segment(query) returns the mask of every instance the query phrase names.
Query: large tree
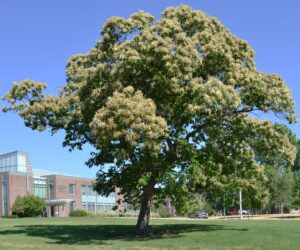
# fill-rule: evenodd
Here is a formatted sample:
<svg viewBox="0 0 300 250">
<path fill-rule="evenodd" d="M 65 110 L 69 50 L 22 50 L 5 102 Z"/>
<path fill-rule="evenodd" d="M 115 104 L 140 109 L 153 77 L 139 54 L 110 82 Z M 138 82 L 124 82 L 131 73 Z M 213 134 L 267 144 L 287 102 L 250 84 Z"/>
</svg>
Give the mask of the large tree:
<svg viewBox="0 0 300 250">
<path fill-rule="evenodd" d="M 65 139 L 63 145 L 73 149 L 80 149 L 87 143 L 93 145 L 95 149 L 87 163 L 90 166 L 98 166 L 96 190 L 102 194 L 107 194 L 114 190 L 115 186 L 120 187 L 126 201 L 140 201 L 140 212 L 136 228 L 136 234 L 143 234 L 147 232 L 149 221 L 151 201 L 153 197 L 157 200 L 168 195 L 172 197 L 174 204 L 180 204 L 184 196 L 197 191 L 204 186 L 212 186 L 220 190 L 225 186 L 255 190 L 257 179 L 264 179 L 263 165 L 256 159 L 256 154 L 271 156 L 281 152 L 291 163 L 295 157 L 295 148 L 289 143 L 287 135 L 274 130 L 270 122 L 258 120 L 254 115 L 260 112 L 270 112 L 292 123 L 296 121 L 294 105 L 289 88 L 280 76 L 256 71 L 254 59 L 254 52 L 246 42 L 236 37 L 216 19 L 202 12 L 184 5 L 176 8 L 167 8 L 158 19 L 142 11 L 127 18 L 113 17 L 106 22 L 101 31 L 101 38 L 88 53 L 76 55 L 70 58 L 67 64 L 67 82 L 57 96 L 43 94 L 47 84 L 30 80 L 25 80 L 14 84 L 5 99 L 9 104 L 3 111 L 16 111 L 25 121 L 25 125 L 35 130 L 42 131 L 50 127 L 52 134 L 60 130 L 65 130 Z"/>
</svg>

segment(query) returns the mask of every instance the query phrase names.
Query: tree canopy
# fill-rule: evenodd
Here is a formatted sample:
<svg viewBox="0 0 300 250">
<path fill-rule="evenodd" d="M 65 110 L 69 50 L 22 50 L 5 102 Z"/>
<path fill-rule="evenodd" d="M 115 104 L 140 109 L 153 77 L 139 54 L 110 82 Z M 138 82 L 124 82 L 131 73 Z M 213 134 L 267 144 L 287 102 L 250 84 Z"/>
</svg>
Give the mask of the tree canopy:
<svg viewBox="0 0 300 250">
<path fill-rule="evenodd" d="M 295 147 L 289 143 L 288 136 L 283 130 L 275 130 L 270 121 L 262 121 L 254 116 L 259 112 L 265 113 L 269 112 L 291 123 L 296 121 L 294 102 L 289 88 L 279 75 L 260 72 L 255 68 L 254 53 L 247 42 L 236 37 L 216 19 L 184 5 L 177 7 L 168 7 L 158 20 L 143 11 L 133 14 L 127 19 L 120 17 L 112 17 L 104 25 L 100 32 L 101 38 L 88 53 L 71 56 L 67 64 L 67 82 L 56 96 L 43 94 L 47 84 L 26 79 L 14 85 L 4 98 L 9 104 L 3 111 L 16 111 L 25 121 L 25 125 L 35 130 L 42 131 L 49 128 L 53 134 L 59 130 L 65 130 L 65 138 L 63 144 L 71 149 L 81 149 L 87 142 L 95 147 L 87 166 L 98 166 L 96 189 L 99 193 L 106 194 L 114 190 L 115 185 L 119 187 L 126 200 L 140 200 L 141 208 L 137 226 L 137 233 L 145 233 L 148 225 L 151 200 L 154 195 L 158 199 L 170 194 L 175 205 L 180 203 L 185 195 L 195 192 L 202 186 L 212 186 L 219 190 L 227 186 L 246 188 L 255 190 L 257 179 L 264 179 L 263 160 L 275 156 L 279 151 L 287 161 L 293 162 L 295 158 Z"/>
<path fill-rule="evenodd" d="M 293 171 L 299 171 L 300 169 L 300 139 L 298 139 L 296 143 L 297 152 L 296 157 L 295 163 L 294 163 L 293 167 Z"/>
</svg>

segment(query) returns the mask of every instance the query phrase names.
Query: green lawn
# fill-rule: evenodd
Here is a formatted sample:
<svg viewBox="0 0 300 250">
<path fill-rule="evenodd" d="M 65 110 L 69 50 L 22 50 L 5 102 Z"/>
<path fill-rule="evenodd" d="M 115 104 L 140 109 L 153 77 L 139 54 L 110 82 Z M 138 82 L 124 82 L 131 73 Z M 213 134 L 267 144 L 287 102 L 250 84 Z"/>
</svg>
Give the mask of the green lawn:
<svg viewBox="0 0 300 250">
<path fill-rule="evenodd" d="M 138 238 L 132 237 L 130 233 L 134 230 L 135 219 L 120 218 L 37 218 L 35 219 L 0 219 L 0 249 L 86 249 L 90 250 L 95 249 L 273 249 L 300 249 L 300 221 L 283 220 L 279 221 L 231 220 L 164 220 L 152 219 L 151 224 L 152 235 L 150 237 Z"/>
</svg>

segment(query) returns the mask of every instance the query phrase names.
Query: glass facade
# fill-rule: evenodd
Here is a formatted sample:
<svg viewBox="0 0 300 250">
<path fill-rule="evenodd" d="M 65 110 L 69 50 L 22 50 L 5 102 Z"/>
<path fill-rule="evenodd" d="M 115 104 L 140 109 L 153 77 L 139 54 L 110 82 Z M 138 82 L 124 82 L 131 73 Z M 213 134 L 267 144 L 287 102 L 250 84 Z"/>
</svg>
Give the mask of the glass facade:
<svg viewBox="0 0 300 250">
<path fill-rule="evenodd" d="M 47 184 L 46 178 L 38 177 L 34 177 L 34 195 L 37 196 L 41 197 L 42 198 L 47 198 L 47 186 L 46 182 Z"/>
<path fill-rule="evenodd" d="M 29 162 L 29 158 L 27 154 L 25 153 L 20 152 L 16 151 L 17 152 L 7 153 L 9 154 L 0 155 L 0 172 L 27 172 L 31 167 Z"/>
<path fill-rule="evenodd" d="M 114 192 L 110 194 L 109 193 L 109 197 L 101 196 L 94 191 L 92 186 L 90 185 L 83 185 L 81 186 L 82 200 L 82 208 L 83 210 L 92 211 L 112 211 L 114 207 L 116 204 L 115 198 L 115 194 Z"/>
</svg>

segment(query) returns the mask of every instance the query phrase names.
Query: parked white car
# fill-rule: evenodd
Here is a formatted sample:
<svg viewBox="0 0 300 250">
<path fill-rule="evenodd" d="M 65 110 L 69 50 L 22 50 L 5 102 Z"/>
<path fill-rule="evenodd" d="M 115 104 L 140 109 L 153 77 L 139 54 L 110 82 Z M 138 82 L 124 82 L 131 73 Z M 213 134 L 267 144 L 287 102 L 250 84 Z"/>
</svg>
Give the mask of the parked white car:
<svg viewBox="0 0 300 250">
<path fill-rule="evenodd" d="M 249 214 L 248 213 L 248 211 L 246 210 L 242 210 L 242 214 L 245 215 Z M 240 214 L 240 210 L 238 210 L 238 214 Z"/>
<path fill-rule="evenodd" d="M 300 209 L 293 209 L 289 212 L 292 214 L 300 214 Z"/>
</svg>

